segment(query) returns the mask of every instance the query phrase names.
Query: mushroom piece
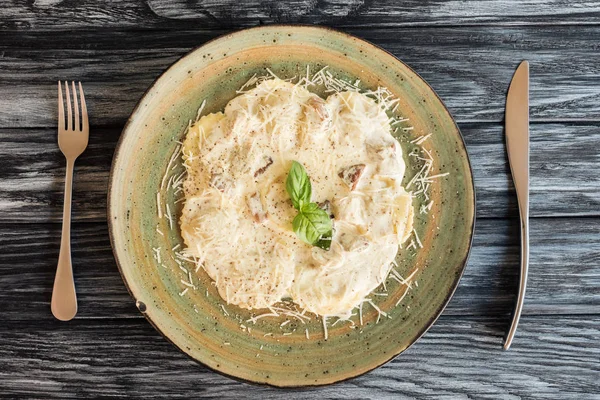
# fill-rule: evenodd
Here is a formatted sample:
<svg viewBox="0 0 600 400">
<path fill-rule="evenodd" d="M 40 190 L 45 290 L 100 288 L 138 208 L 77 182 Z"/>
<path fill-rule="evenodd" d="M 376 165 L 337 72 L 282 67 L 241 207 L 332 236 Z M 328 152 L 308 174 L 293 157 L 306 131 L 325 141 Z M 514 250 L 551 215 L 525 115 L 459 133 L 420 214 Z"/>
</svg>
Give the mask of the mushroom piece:
<svg viewBox="0 0 600 400">
<path fill-rule="evenodd" d="M 247 204 L 252 215 L 256 223 L 263 223 L 266 219 L 268 214 L 264 208 L 261 200 L 259 192 L 256 192 L 247 198 Z"/>
<path fill-rule="evenodd" d="M 363 173 L 365 168 L 365 164 L 357 164 L 341 169 L 338 175 L 344 182 L 344 183 L 350 187 L 350 190 L 354 190 L 357 185 L 359 180 Z"/>
<path fill-rule="evenodd" d="M 315 111 L 318 115 L 320 117 L 321 121 L 323 121 L 329 117 L 329 114 L 325 106 L 325 101 L 319 97 L 314 96 L 310 98 L 307 102 L 307 106 L 310 107 L 315 110 Z"/>
<path fill-rule="evenodd" d="M 396 151 L 396 147 L 394 143 L 388 143 L 390 144 L 379 145 L 377 146 L 369 144 L 365 145 L 369 154 L 380 160 L 394 155 Z"/>
<path fill-rule="evenodd" d="M 329 217 L 333 219 L 334 218 L 334 214 L 332 212 L 331 208 L 331 204 L 329 200 L 325 200 L 325 201 L 317 203 L 318 207 L 324 210 L 329 216 Z"/>
<path fill-rule="evenodd" d="M 222 176 L 224 175 L 219 173 L 215 173 L 211 175 L 210 182 L 210 186 L 220 191 L 220 192 L 224 192 L 229 189 L 230 189 L 232 185 L 231 182 L 226 178 Z"/>
<path fill-rule="evenodd" d="M 264 173 L 267 169 L 267 168 L 273 164 L 273 159 L 269 156 L 263 156 L 264 163 L 263 166 L 258 169 L 254 174 L 254 176 L 255 178 Z"/>
<path fill-rule="evenodd" d="M 352 235 L 354 234 L 343 232 L 345 233 L 341 233 L 338 239 L 339 242 L 345 251 L 354 252 L 361 252 L 365 250 L 369 247 L 369 242 L 364 236 L 360 235 Z"/>
</svg>

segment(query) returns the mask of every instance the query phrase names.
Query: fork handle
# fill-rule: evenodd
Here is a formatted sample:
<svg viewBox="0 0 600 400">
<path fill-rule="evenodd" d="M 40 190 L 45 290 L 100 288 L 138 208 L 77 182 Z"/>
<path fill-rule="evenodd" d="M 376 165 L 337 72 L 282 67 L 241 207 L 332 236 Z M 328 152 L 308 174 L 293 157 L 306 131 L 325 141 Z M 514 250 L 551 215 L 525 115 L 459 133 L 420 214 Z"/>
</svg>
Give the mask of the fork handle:
<svg viewBox="0 0 600 400">
<path fill-rule="evenodd" d="M 77 314 L 77 301 L 73 276 L 71 257 L 71 245 L 70 240 L 71 218 L 72 183 L 73 179 L 74 159 L 67 158 L 64 198 L 63 221 L 61 243 L 59 256 L 51 301 L 51 309 L 54 316 L 58 319 L 64 321 L 70 320 Z"/>
</svg>

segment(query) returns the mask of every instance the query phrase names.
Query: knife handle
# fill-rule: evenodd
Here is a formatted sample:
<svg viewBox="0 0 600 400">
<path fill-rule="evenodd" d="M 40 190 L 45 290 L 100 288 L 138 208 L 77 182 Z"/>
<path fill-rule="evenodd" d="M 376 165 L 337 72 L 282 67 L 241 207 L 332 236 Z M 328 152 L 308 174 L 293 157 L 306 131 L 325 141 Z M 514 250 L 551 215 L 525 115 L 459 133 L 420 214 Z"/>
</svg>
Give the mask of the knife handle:
<svg viewBox="0 0 600 400">
<path fill-rule="evenodd" d="M 507 351 L 510 347 L 517 329 L 523 306 L 527 282 L 529 258 L 529 240 L 528 195 L 528 190 L 526 198 L 524 200 L 517 191 L 517 195 L 519 202 L 519 206 L 521 225 L 521 257 L 520 280 L 516 304 L 510 328 L 506 336 L 503 348 Z"/>
</svg>

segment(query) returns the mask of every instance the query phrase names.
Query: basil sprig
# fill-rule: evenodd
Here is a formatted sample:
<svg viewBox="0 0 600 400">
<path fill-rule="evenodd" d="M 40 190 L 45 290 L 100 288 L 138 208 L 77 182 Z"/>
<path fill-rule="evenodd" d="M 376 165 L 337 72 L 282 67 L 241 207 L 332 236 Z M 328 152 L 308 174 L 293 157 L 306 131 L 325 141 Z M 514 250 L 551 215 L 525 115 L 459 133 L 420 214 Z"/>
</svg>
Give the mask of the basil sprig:
<svg viewBox="0 0 600 400">
<path fill-rule="evenodd" d="M 310 180 L 304 167 L 300 163 L 293 161 L 292 166 L 288 174 L 286 182 L 286 189 L 291 199 L 294 208 L 298 210 L 298 214 L 293 221 L 293 229 L 297 236 L 303 241 L 311 245 L 317 246 L 326 250 L 330 248 L 332 233 L 332 222 L 327 212 L 319 207 L 316 203 L 310 201 L 312 192 L 312 188 Z"/>
<path fill-rule="evenodd" d="M 293 205 L 297 210 L 301 209 L 303 205 L 310 202 L 312 191 L 310 180 L 304 167 L 296 161 L 293 161 L 286 182 L 286 188 Z"/>
</svg>

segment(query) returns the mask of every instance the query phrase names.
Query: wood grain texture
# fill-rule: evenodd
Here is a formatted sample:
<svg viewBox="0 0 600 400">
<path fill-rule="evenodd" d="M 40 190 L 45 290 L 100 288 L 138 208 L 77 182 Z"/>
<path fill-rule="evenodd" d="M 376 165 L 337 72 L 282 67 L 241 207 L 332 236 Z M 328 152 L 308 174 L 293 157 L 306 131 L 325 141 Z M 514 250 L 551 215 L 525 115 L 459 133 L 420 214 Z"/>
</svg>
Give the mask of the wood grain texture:
<svg viewBox="0 0 600 400">
<path fill-rule="evenodd" d="M 594 172 L 600 157 L 600 132 L 596 125 L 560 124 L 541 124 L 531 126 L 531 216 L 600 216 L 600 177 Z M 65 162 L 58 148 L 54 129 L 0 129 L 0 158 L 5 161 L 0 182 L 0 220 L 10 222 L 60 222 L 62 215 L 62 203 Z M 465 123 L 461 127 L 473 166 L 477 195 L 477 217 L 503 218 L 516 216 L 516 202 L 504 146 L 502 125 Z M 106 198 L 111 159 L 120 133 L 118 128 L 91 128 L 90 146 L 76 163 L 73 202 L 73 218 L 77 221 L 106 221 Z"/>
<path fill-rule="evenodd" d="M 597 313 L 600 299 L 600 218 L 552 218 L 531 220 L 531 243 L 530 276 L 524 314 L 529 315 L 584 314 Z M 60 226 L 56 224 L 13 224 L 0 227 L 0 238 L 4 249 L 0 257 L 0 319 L 50 321 L 49 303 L 58 253 Z M 445 315 L 491 315 L 507 317 L 512 310 L 517 286 L 518 266 L 518 222 L 514 220 L 480 220 L 477 224 L 473 250 L 464 276 L 454 297 L 445 311 Z M 73 261 L 79 304 L 78 318 L 141 318 L 119 275 L 111 250 L 106 224 L 74 224 L 72 233 Z"/>
<path fill-rule="evenodd" d="M 211 372 L 189 359 L 164 340 L 145 320 L 74 321 L 66 324 L 53 320 L 42 326 L 38 323 L 4 323 L 0 328 L 0 362 L 7 373 L 0 373 L 0 387 L 6 397 L 67 398 L 122 396 L 141 398 L 205 398 L 242 399 L 250 396 L 263 399 L 361 398 L 366 399 L 407 399 L 412 398 L 477 399 L 597 399 L 600 394 L 597 378 L 600 373 L 600 317 L 594 316 L 544 318 L 527 316 L 522 319 L 512 350 L 507 353 L 500 349 L 505 322 L 492 318 L 443 318 L 413 347 L 390 363 L 359 378 L 328 387 L 308 390 L 290 389 L 285 391 L 239 383 Z"/>
<path fill-rule="evenodd" d="M 437 0 L 405 0 L 401 1 L 385 0 L 327 0 L 323 1 L 305 0 L 270 1 L 256 0 L 239 1 L 235 0 L 200 0 L 196 1 L 176 0 L 121 0 L 117 2 L 86 0 L 73 3 L 62 0 L 38 0 L 31 2 L 8 0 L 0 10 L 0 29 L 11 30 L 48 30 L 106 28 L 159 28 L 184 29 L 200 25 L 206 28 L 231 28 L 251 26 L 261 23 L 314 23 L 345 27 L 358 27 L 373 28 L 377 26 L 395 27 L 402 26 L 459 25 L 493 24 L 500 25 L 531 24 L 562 25 L 570 24 L 574 25 L 598 23 L 600 19 L 600 5 L 598 1 L 573 2 L 565 0 L 492 1 L 462 0 L 441 1 Z"/>
<path fill-rule="evenodd" d="M 374 398 L 600 399 L 600 213 L 600 182 L 596 172 L 600 154 L 600 1 L 536 0 L 318 0 L 263 1 L 205 0 L 123 0 L 119 1 L 6 0 L 0 8 L 0 219 L 0 321 L 0 398 L 62 398 L 102 397 L 171 398 Z M 457 292 L 442 317 L 425 337 L 398 359 L 365 376 L 346 383 L 310 391 L 280 391 L 233 382 L 195 364 L 166 342 L 138 313 L 118 273 L 110 247 L 105 216 L 107 180 L 111 158 L 123 124 L 144 91 L 165 68 L 192 48 L 231 30 L 266 23 L 304 23 L 338 27 L 380 45 L 410 65 L 435 88 L 460 123 L 472 159 L 478 199 L 478 219 L 471 259 Z M 56 85 L 57 79 L 80 79 L 85 83 L 92 123 L 90 146 L 76 167 L 74 206 L 73 254 L 80 304 L 78 319 L 66 324 L 54 320 L 49 311 L 50 293 L 58 255 L 64 164 L 56 145 Z M 509 320 L 517 284 L 518 244 L 515 200 L 504 151 L 502 127 L 506 91 L 516 64 L 523 58 L 531 63 L 531 134 L 532 216 L 531 227 L 531 268 L 524 314 L 512 350 L 502 353 L 500 343 Z"/>
<path fill-rule="evenodd" d="M 600 87 L 596 82 L 600 72 L 600 53 L 598 49 L 600 26 L 523 27 L 457 27 L 397 28 L 348 31 L 381 46 L 403 60 L 425 78 L 439 94 L 459 122 L 479 121 L 498 122 L 503 120 L 506 91 L 515 68 L 522 59 L 529 60 L 531 67 L 531 121 L 600 121 Z M 144 92 L 165 68 L 193 48 L 223 32 L 197 30 L 193 31 L 125 31 L 79 34 L 74 36 L 69 32 L 56 33 L 49 37 L 46 33 L 10 34 L 0 45 L 0 87 L 4 94 L 0 99 L 0 127 L 55 127 L 56 91 L 55 82 L 60 79 L 75 79 L 84 81 L 92 125 L 122 125 Z"/>
</svg>

